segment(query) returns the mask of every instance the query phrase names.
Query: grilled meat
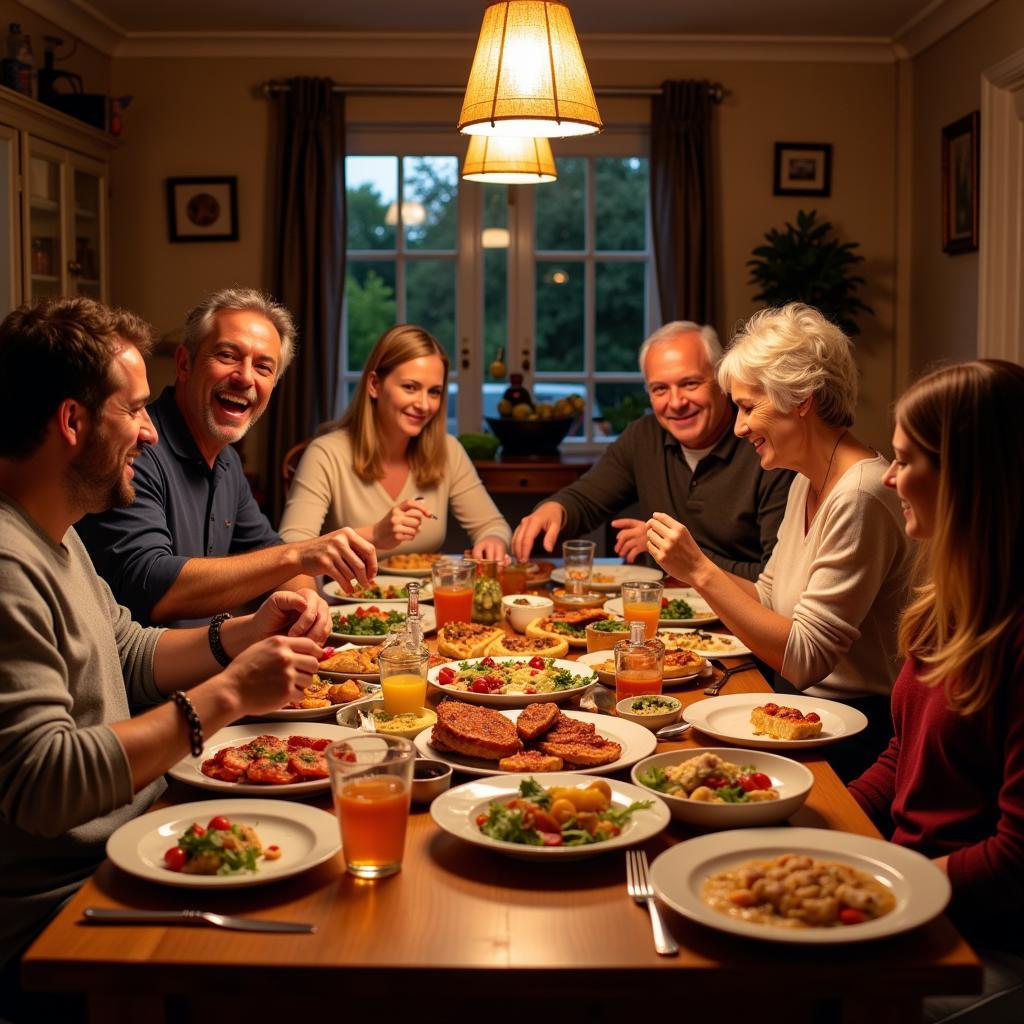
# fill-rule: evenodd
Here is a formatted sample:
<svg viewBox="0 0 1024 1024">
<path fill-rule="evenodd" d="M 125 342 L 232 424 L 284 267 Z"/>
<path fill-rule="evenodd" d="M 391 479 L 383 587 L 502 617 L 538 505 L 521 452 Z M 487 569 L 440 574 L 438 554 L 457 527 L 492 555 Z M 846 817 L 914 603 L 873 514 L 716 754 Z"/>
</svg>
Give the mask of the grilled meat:
<svg viewBox="0 0 1024 1024">
<path fill-rule="evenodd" d="M 529 743 L 553 728 L 560 714 L 557 704 L 550 702 L 528 704 L 520 713 L 516 722 L 516 730 L 520 738 L 525 742 Z"/>
<path fill-rule="evenodd" d="M 491 760 L 496 760 L 513 755 L 521 750 L 522 746 L 513 723 L 497 712 L 489 708 L 448 699 L 437 706 L 438 718 L 431 735 L 431 744 L 442 750 L 450 750 L 468 756 Z"/>
<path fill-rule="evenodd" d="M 554 729 L 548 732 L 536 745 L 543 753 L 560 758 L 568 765 L 580 767 L 593 767 L 608 764 L 620 759 L 622 750 L 621 745 L 598 735 L 593 724 L 577 720 L 560 713 Z"/>
</svg>

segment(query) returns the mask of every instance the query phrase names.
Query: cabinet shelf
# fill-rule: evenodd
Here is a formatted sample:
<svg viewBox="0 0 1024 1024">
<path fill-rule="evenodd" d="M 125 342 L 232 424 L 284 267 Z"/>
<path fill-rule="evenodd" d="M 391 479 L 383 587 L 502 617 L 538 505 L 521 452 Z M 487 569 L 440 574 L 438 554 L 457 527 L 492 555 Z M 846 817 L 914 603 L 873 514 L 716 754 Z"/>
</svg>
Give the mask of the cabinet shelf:
<svg viewBox="0 0 1024 1024">
<path fill-rule="evenodd" d="M 59 203 L 55 200 L 45 198 L 36 196 L 30 196 L 30 207 L 35 210 L 50 212 L 55 212 L 59 211 Z"/>
<path fill-rule="evenodd" d="M 76 218 L 86 220 L 96 220 L 98 216 L 96 211 L 88 208 L 76 207 L 74 211 Z"/>
<path fill-rule="evenodd" d="M 32 274 L 30 279 L 34 282 L 43 283 L 60 283 L 60 277 L 53 275 Z"/>
</svg>

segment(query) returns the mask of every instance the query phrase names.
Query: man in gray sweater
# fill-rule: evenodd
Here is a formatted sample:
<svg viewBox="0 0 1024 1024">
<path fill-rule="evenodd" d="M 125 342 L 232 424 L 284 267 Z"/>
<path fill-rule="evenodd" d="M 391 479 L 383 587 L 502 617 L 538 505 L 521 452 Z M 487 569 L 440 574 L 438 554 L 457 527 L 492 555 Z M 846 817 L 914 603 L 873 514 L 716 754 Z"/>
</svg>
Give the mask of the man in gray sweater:
<svg viewBox="0 0 1024 1024">
<path fill-rule="evenodd" d="M 0 938 L 0 966 L 9 960 L 103 859 L 106 840 L 121 824 L 144 812 L 163 789 L 163 773 L 218 730 L 243 714 L 267 712 L 298 698 L 317 666 L 329 628 L 327 608 L 318 597 L 275 592 L 254 614 L 228 619 L 211 628 L 168 630 L 138 626 L 98 576 L 72 525 L 83 515 L 133 500 L 132 463 L 144 446 L 158 440 L 145 408 L 149 393 L 143 356 L 149 344 L 149 327 L 137 317 L 84 298 L 50 300 L 12 313 L 0 325 L 0 678 Z M 131 708 L 154 707 L 131 718 Z"/>
<path fill-rule="evenodd" d="M 677 320 L 660 328 L 641 345 L 638 358 L 654 414 L 637 419 L 613 442 L 597 464 L 573 484 L 556 493 L 522 520 L 512 539 L 513 552 L 520 561 L 528 559 L 538 536 L 550 553 L 560 533 L 564 539 L 581 535 L 608 521 L 618 531 L 615 551 L 629 563 L 646 551 L 646 521 L 655 511 L 668 512 L 686 525 L 706 553 L 720 566 L 747 579 L 756 579 L 771 553 L 785 508 L 792 472 L 762 470 L 755 452 L 732 434 L 736 411 L 715 381 L 713 368 L 722 351 L 713 328 Z M 640 507 L 639 518 L 612 518 L 636 501 Z"/>
</svg>

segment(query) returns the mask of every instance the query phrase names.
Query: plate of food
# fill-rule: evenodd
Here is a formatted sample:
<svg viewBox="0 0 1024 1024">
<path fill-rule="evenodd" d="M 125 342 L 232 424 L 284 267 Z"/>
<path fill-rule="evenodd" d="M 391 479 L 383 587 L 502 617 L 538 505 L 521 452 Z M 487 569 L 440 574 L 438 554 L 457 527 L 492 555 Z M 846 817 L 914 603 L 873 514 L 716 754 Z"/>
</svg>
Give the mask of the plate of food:
<svg viewBox="0 0 1024 1024">
<path fill-rule="evenodd" d="M 407 617 L 406 612 L 393 605 L 381 604 L 358 604 L 354 605 L 343 605 L 331 611 L 332 631 L 330 638 L 332 644 L 377 644 L 388 634 L 392 627 L 404 625 Z M 433 631 L 436 625 L 436 617 L 432 607 L 425 606 L 419 610 L 424 634 Z"/>
<path fill-rule="evenodd" d="M 586 627 L 591 624 L 614 617 L 601 608 L 557 611 L 550 615 L 530 621 L 525 628 L 525 635 L 529 637 L 548 637 L 567 640 L 572 647 L 585 648 L 587 644 Z"/>
<path fill-rule="evenodd" d="M 128 874 L 163 885 L 193 888 L 239 888 L 266 884 L 299 874 L 332 858 L 340 848 L 337 818 L 332 814 L 299 802 L 262 799 L 220 799 L 159 808 L 124 824 L 109 837 L 105 852 L 114 865 Z"/>
<path fill-rule="evenodd" d="M 549 561 L 536 559 L 523 563 L 527 569 L 527 587 L 536 587 L 548 582 L 551 578 L 555 567 L 554 563 Z"/>
<path fill-rule="evenodd" d="M 654 752 L 657 742 L 653 733 L 641 726 L 606 715 L 562 710 L 553 702 L 534 703 L 523 709 L 498 710 L 450 698 L 437 705 L 438 720 L 433 729 L 420 733 L 413 742 L 422 756 L 441 760 L 470 775 L 484 776 L 499 773 L 546 773 L 573 769 L 586 774 L 608 774 L 628 767 Z"/>
<path fill-rule="evenodd" d="M 352 594 L 346 594 L 336 581 L 330 580 L 323 585 L 323 593 L 336 601 L 347 603 L 360 603 L 371 602 L 379 604 L 393 604 L 405 606 L 408 598 L 407 584 L 414 581 L 420 585 L 419 597 L 422 602 L 432 600 L 432 583 L 428 580 L 409 577 L 398 577 L 386 576 L 375 580 L 367 587 L 356 586 Z"/>
<path fill-rule="evenodd" d="M 763 941 L 806 944 L 844 944 L 894 936 L 926 923 L 944 911 L 952 892 L 947 875 L 922 854 L 880 839 L 826 829 L 777 827 L 710 833 L 679 844 L 661 854 L 652 864 L 650 876 L 656 896 L 683 916 L 720 931 Z M 815 887 L 797 901 L 787 900 L 783 911 L 780 898 L 794 888 L 787 878 Z"/>
<path fill-rule="evenodd" d="M 440 553 L 406 553 L 391 556 L 378 561 L 378 571 L 383 574 L 395 575 L 419 578 L 430 577 L 434 563 L 448 557 Z"/>
<path fill-rule="evenodd" d="M 625 564 L 594 564 L 589 582 L 590 589 L 605 592 L 617 592 L 624 581 L 629 580 L 644 582 L 659 582 L 665 574 L 658 568 Z M 562 584 L 566 582 L 564 567 L 552 570 L 551 579 Z"/>
<path fill-rule="evenodd" d="M 551 773 L 536 779 L 530 775 L 497 775 L 455 787 L 435 798 L 430 807 L 432 819 L 443 830 L 466 842 L 520 859 L 573 860 L 636 845 L 663 831 L 671 818 L 662 800 L 632 784 L 569 773 Z"/>
<path fill-rule="evenodd" d="M 441 665 L 428 671 L 428 684 L 438 693 L 456 697 L 469 703 L 498 708 L 515 708 L 547 701 L 557 702 L 581 695 L 596 683 L 595 675 L 590 669 L 575 662 L 537 655 L 529 656 L 489 656 Z"/>
<path fill-rule="evenodd" d="M 831 744 L 861 732 L 868 725 L 866 716 L 857 709 L 837 701 L 799 695 L 777 694 L 778 701 L 767 699 L 769 695 L 745 693 L 703 698 L 683 710 L 683 718 L 700 731 L 717 739 L 743 747 L 766 750 L 811 748 Z"/>
<path fill-rule="evenodd" d="M 465 659 L 483 657 L 491 644 L 505 636 L 503 627 L 455 620 L 447 622 L 437 631 L 437 652 L 450 659 Z"/>
<path fill-rule="evenodd" d="M 691 590 L 670 588 L 663 591 L 660 621 L 660 626 L 678 627 L 706 625 L 718 621 L 718 617 L 707 603 Z M 624 615 L 622 597 L 616 597 L 604 602 L 603 609 L 620 618 Z"/>
<path fill-rule="evenodd" d="M 660 628 L 655 636 L 665 644 L 667 650 L 675 650 L 686 649 L 707 658 L 738 657 L 754 653 L 736 637 L 726 633 L 710 632 L 698 629 Z"/>
<path fill-rule="evenodd" d="M 169 771 L 170 777 L 197 787 L 232 796 L 298 796 L 329 789 L 328 767 L 323 751 L 332 743 L 356 734 L 358 730 L 320 723 L 298 730 L 290 724 L 266 722 L 261 725 L 240 725 L 222 729 L 207 740 L 201 757 L 186 757 Z"/>
<path fill-rule="evenodd" d="M 379 654 L 383 648 L 383 644 L 368 645 L 347 643 L 340 647 L 335 648 L 333 654 L 321 661 L 317 673 L 320 678 L 335 683 L 341 683 L 349 679 L 371 682 L 379 682 Z"/>
<path fill-rule="evenodd" d="M 712 673 L 710 663 L 702 657 L 690 651 L 666 651 L 663 664 L 663 687 L 667 689 L 692 684 L 697 680 L 705 678 Z M 576 663 L 586 665 L 595 673 L 602 684 L 611 687 L 615 686 L 614 652 L 608 649 L 580 655 Z"/>
<path fill-rule="evenodd" d="M 309 686 L 305 687 L 303 700 L 274 711 L 247 716 L 255 720 L 291 722 L 308 721 L 330 717 L 335 714 L 338 706 L 379 694 L 379 684 L 347 677 L 331 679 L 326 672 L 324 677 L 314 676 Z"/>
</svg>

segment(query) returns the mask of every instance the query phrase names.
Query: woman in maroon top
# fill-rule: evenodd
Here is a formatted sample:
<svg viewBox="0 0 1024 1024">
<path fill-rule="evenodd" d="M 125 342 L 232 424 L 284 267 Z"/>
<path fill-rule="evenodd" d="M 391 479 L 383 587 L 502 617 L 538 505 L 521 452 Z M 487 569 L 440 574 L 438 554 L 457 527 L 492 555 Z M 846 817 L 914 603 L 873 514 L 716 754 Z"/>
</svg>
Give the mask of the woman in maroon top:
<svg viewBox="0 0 1024 1024">
<path fill-rule="evenodd" d="M 920 541 L 918 586 L 900 624 L 900 647 L 907 660 L 891 693 L 895 736 L 877 762 L 848 787 L 857 801 L 892 840 L 929 856 L 948 874 L 954 890 L 949 913 L 973 943 L 984 948 L 987 996 L 956 1020 L 1009 1020 L 1010 1007 L 1024 1021 L 1024 746 L 1024 595 L 1024 367 L 998 360 L 983 360 L 946 367 L 922 378 L 898 400 L 893 443 L 895 458 L 884 480 L 901 498 L 907 534 Z M 954 1006 L 962 1013 L 965 1000 L 929 1001 L 929 1019 L 941 1020 Z"/>
</svg>

